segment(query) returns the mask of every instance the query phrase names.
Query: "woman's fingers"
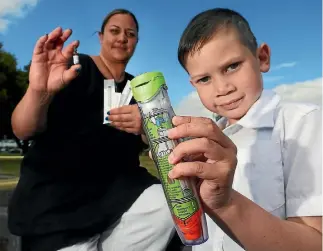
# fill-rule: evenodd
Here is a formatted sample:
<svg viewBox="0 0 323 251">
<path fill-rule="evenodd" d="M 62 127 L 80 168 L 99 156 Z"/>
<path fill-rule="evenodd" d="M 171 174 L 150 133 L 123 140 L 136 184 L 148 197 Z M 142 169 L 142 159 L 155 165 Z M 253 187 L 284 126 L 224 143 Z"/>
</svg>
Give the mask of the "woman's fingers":
<svg viewBox="0 0 323 251">
<path fill-rule="evenodd" d="M 49 33 L 49 39 L 47 40 L 51 41 L 55 40 L 60 37 L 62 36 L 63 30 L 61 27 L 58 27 L 56 28 L 52 31 Z"/>
<path fill-rule="evenodd" d="M 72 30 L 71 29 L 67 29 L 65 30 L 64 30 L 61 37 L 60 38 L 60 39 L 63 43 L 67 41 L 68 39 L 72 34 Z"/>
<path fill-rule="evenodd" d="M 63 31 L 61 27 L 59 27 L 55 29 L 49 34 L 47 34 L 41 37 L 40 37 L 35 46 L 34 51 L 34 55 L 37 55 L 42 53 L 46 50 L 54 49 L 62 49 L 65 43 L 71 35 L 72 34 L 72 30 L 71 29 L 67 29 Z M 63 56 L 66 58 L 71 58 L 73 54 L 74 49 L 78 47 L 79 45 L 79 41 L 74 41 L 68 45 L 62 52 Z"/>
<path fill-rule="evenodd" d="M 66 58 L 71 58 L 73 55 L 73 53 L 76 47 L 77 48 L 79 46 L 80 42 L 77 40 L 75 41 L 74 41 L 67 45 L 62 51 L 62 55 Z"/>
<path fill-rule="evenodd" d="M 45 44 L 45 48 L 46 50 L 50 50 L 54 48 L 55 46 L 55 44 L 57 40 L 58 39 L 62 36 L 63 32 L 62 28 L 60 27 L 58 27 L 55 29 L 50 33 L 49 32 L 48 39 Z"/>
<path fill-rule="evenodd" d="M 55 45 L 56 43 L 56 49 L 60 49 L 61 50 L 63 48 L 64 44 L 68 39 L 71 35 L 72 34 L 72 30 L 71 29 L 67 29 L 63 31 L 62 35 L 58 38 L 57 39 Z"/>
<path fill-rule="evenodd" d="M 35 45 L 33 54 L 36 55 L 40 54 L 44 51 L 44 47 L 46 42 L 48 39 L 48 34 L 45 35 L 39 38 Z"/>
<path fill-rule="evenodd" d="M 137 110 L 138 110 L 139 113 L 138 107 L 134 105 L 126 105 L 124 106 L 118 107 L 110 110 L 110 115 L 126 114 L 130 114 L 130 115 Z"/>
<path fill-rule="evenodd" d="M 111 124 L 115 127 L 120 128 L 126 128 L 130 129 L 135 127 L 135 125 L 134 121 L 124 122 L 113 122 L 112 120 Z"/>
<path fill-rule="evenodd" d="M 134 121 L 134 116 L 130 113 L 118 113 L 118 114 L 115 112 L 111 110 L 110 113 L 110 115 L 108 115 L 108 119 L 111 121 L 116 122 L 130 122 Z M 116 109 L 120 109 L 118 108 L 116 108 Z M 120 108 L 121 109 L 121 106 Z"/>
<path fill-rule="evenodd" d="M 54 49 L 54 48 L 58 49 L 62 49 L 64 44 L 72 34 L 72 30 L 70 29 L 63 30 L 61 27 L 58 27 L 52 31 L 48 36 L 48 39 L 45 45 L 45 48 L 48 50 Z"/>
<path fill-rule="evenodd" d="M 62 79 L 62 84 L 66 84 L 66 85 L 71 82 L 71 81 L 77 77 L 81 70 L 81 65 L 74 65 L 72 66 L 68 69 L 63 72 L 61 77 Z"/>
</svg>

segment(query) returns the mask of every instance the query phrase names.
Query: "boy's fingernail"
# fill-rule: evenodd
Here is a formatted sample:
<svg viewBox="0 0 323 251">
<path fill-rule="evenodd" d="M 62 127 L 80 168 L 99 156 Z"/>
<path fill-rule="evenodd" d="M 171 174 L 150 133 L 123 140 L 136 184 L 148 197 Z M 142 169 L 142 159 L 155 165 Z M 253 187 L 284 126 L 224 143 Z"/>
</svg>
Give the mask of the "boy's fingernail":
<svg viewBox="0 0 323 251">
<path fill-rule="evenodd" d="M 108 120 L 109 117 L 108 116 L 104 119 L 108 121 L 109 119 Z"/>
<path fill-rule="evenodd" d="M 174 128 L 172 129 L 168 129 L 166 133 L 167 135 L 165 136 L 170 137 L 172 136 L 172 132 Z"/>
<path fill-rule="evenodd" d="M 82 72 L 81 71 L 81 67 L 79 67 L 74 70 L 78 73 Z"/>
<path fill-rule="evenodd" d="M 169 178 L 173 179 L 174 178 L 174 174 L 173 170 L 170 170 L 168 174 Z"/>
<path fill-rule="evenodd" d="M 168 158 L 169 163 L 173 164 L 172 163 L 174 159 L 175 158 L 174 153 L 171 153 L 168 157 Z"/>
<path fill-rule="evenodd" d="M 110 111 L 109 112 L 108 110 L 107 115 L 110 115 Z"/>
</svg>

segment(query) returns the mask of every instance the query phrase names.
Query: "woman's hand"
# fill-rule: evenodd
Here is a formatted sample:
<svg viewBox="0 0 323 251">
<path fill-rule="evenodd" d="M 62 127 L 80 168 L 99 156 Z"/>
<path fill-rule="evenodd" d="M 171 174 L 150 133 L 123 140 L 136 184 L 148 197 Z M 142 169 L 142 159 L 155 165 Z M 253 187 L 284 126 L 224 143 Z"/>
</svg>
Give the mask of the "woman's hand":
<svg viewBox="0 0 323 251">
<path fill-rule="evenodd" d="M 226 206 L 230 203 L 232 191 L 232 184 L 237 162 L 236 155 L 237 151 L 236 147 L 233 143 L 217 126 L 211 119 L 191 117 L 181 117 L 177 116 L 172 119 L 175 128 L 168 130 L 168 138 L 176 140 L 187 137 L 193 137 L 194 139 L 185 141 L 177 145 L 169 157 L 169 162 L 175 165 L 168 175 L 172 179 L 177 179 L 189 177 L 196 177 L 200 179 L 199 193 L 202 201 L 209 210 L 217 210 Z M 197 161 L 196 156 L 199 156 L 203 154 L 205 159 L 199 157 Z M 188 162 L 182 162 L 182 159 L 186 159 Z"/>
<path fill-rule="evenodd" d="M 141 115 L 139 110 L 138 105 L 128 105 L 116 108 L 110 110 L 107 115 L 107 120 L 111 121 L 111 125 L 112 125 L 120 130 L 121 130 L 138 135 L 144 133 L 142 127 Z"/>
<path fill-rule="evenodd" d="M 73 55 L 74 48 L 79 47 L 79 42 L 75 41 L 71 43 L 63 49 L 64 43 L 72 35 L 72 30 L 68 29 L 64 31 L 59 26 L 49 34 L 41 37 L 37 42 L 34 49 L 29 75 L 29 88 L 35 91 L 40 92 L 55 94 L 77 76 L 81 68 L 80 64 L 74 65 L 68 70 L 68 61 Z"/>
</svg>

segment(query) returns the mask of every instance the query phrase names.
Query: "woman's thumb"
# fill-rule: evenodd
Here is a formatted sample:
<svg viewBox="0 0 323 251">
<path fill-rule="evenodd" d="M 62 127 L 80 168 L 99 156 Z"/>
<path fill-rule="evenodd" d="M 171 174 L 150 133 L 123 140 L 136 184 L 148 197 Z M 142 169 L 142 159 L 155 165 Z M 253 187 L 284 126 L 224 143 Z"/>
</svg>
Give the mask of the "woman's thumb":
<svg viewBox="0 0 323 251">
<path fill-rule="evenodd" d="M 72 65 L 69 69 L 65 70 L 64 75 L 64 79 L 63 77 L 64 83 L 68 83 L 72 81 L 74 79 L 80 74 L 81 70 L 81 68 L 82 68 L 80 64 L 75 64 L 77 65 Z"/>
</svg>

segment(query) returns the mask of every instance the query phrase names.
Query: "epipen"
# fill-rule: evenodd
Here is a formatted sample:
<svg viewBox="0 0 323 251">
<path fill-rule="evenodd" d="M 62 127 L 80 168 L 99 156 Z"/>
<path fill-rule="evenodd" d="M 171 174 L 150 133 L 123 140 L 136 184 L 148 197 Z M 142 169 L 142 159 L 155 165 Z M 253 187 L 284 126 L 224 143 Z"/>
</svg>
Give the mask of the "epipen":
<svg viewBox="0 0 323 251">
<path fill-rule="evenodd" d="M 167 202 L 178 234 L 183 244 L 189 246 L 203 244 L 208 238 L 207 224 L 204 211 L 197 193 L 195 184 L 192 179 L 169 179 L 168 174 L 173 167 L 168 161 L 168 157 L 179 141 L 175 140 L 171 140 L 166 136 L 169 129 L 173 128 L 172 119 L 175 114 L 168 95 L 167 88 L 163 74 L 159 72 L 149 72 L 138 76 L 132 80 L 130 84 L 133 95 L 138 104 L 142 118 L 144 130 L 148 140 L 154 162 L 157 168 Z"/>
</svg>

